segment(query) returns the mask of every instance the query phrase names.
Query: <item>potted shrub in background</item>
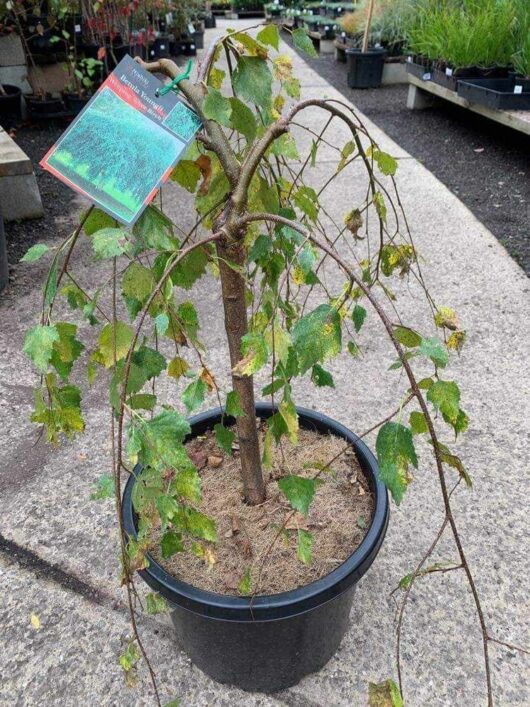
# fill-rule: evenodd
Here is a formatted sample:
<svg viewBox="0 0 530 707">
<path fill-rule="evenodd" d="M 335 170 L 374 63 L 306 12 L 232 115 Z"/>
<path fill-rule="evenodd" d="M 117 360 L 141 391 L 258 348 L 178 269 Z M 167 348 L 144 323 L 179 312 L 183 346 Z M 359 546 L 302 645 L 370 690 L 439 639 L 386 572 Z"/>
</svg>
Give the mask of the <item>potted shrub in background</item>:
<svg viewBox="0 0 530 707">
<path fill-rule="evenodd" d="M 362 43 L 360 49 L 352 48 L 346 51 L 348 67 L 347 81 L 350 88 L 376 88 L 380 86 L 382 77 L 386 50 L 380 47 L 370 47 L 371 28 L 374 10 L 376 6 L 376 0 L 369 0 L 366 9 L 366 18 Z"/>
<path fill-rule="evenodd" d="M 147 594 L 145 606 L 149 614 L 171 609 L 179 641 L 199 666 L 214 677 L 249 689 L 274 690 L 292 684 L 330 659 L 346 629 L 353 587 L 374 559 L 384 537 L 388 512 L 386 486 L 398 504 L 411 483 L 418 461 L 415 438 L 424 434 L 430 442 L 449 527 L 457 542 L 460 563 L 473 590 L 488 665 L 487 634 L 480 603 L 452 513 L 445 472 L 471 484 L 463 463 L 438 437 L 438 427 L 462 434 L 468 426 L 457 383 L 446 378 L 450 354 L 461 349 L 466 337 L 453 310 L 435 305 L 425 285 L 394 183 L 398 162 L 379 148 L 351 108 L 319 97 L 302 100 L 290 57 L 279 53 L 278 28 L 268 24 L 254 36 L 246 32 L 229 33 L 208 51 L 195 80 L 181 80 L 179 88 L 203 121 L 203 131 L 171 177 L 194 197 L 196 224 L 184 235 L 159 208 L 150 205 L 130 231 L 91 206 L 72 235 L 56 249 L 45 287 L 40 323 L 28 330 L 23 348 L 41 374 L 33 416 L 52 443 L 85 430 L 77 369 L 85 363 L 91 385 L 108 385 L 111 410 L 112 473 L 99 478 L 94 498 L 115 498 L 122 567 L 120 581 L 126 588 L 132 623 L 132 638 L 119 663 L 131 678 L 141 657 L 146 660 L 158 704 L 159 686 L 135 620 L 139 610 L 136 571 L 156 592 Z M 377 431 L 376 459 L 358 436 L 331 419 L 295 405 L 299 385 L 334 386 L 333 361 L 343 350 L 353 366 L 361 365 L 366 318 L 379 321 L 405 380 L 397 408 L 360 435 Z M 220 291 L 228 348 L 225 370 L 214 371 L 193 299 L 193 285 L 209 272 L 207 286 Z M 432 315 L 432 330 L 425 336 L 399 318 L 391 282 L 404 276 L 414 279 L 426 295 L 425 306 Z M 325 203 L 335 179 L 353 169 L 358 184 L 361 167 L 367 183 L 344 204 L 343 223 L 329 222 Z M 78 242 L 87 237 L 102 265 L 100 282 L 81 289 L 72 273 Z M 299 154 L 295 124 L 303 129 L 305 110 L 321 111 L 326 121 L 307 158 Z M 310 178 L 320 150 L 332 147 L 337 156 L 326 181 Z M 143 67 L 175 78 L 182 69 L 164 58 Z M 314 55 L 312 44 L 303 30 L 293 31 L 294 45 Z M 56 302 L 64 297 L 76 321 L 58 321 Z M 332 145 L 335 122 L 347 128 L 348 139 L 340 145 Z M 214 398 L 220 406 L 189 420 L 185 417 Z M 37 244 L 23 260 L 38 260 L 48 249 Z M 406 594 L 421 571 L 424 559 L 407 581 Z M 255 404 L 255 384 L 268 402 Z M 399 691 L 389 680 L 388 691 L 399 698 Z M 331 524 L 335 540 L 323 541 Z"/>
<path fill-rule="evenodd" d="M 76 58 L 72 53 L 68 67 L 70 78 L 63 95 L 66 107 L 75 116 L 82 110 L 89 100 L 100 80 L 103 66 L 103 62 L 92 58 Z"/>
</svg>

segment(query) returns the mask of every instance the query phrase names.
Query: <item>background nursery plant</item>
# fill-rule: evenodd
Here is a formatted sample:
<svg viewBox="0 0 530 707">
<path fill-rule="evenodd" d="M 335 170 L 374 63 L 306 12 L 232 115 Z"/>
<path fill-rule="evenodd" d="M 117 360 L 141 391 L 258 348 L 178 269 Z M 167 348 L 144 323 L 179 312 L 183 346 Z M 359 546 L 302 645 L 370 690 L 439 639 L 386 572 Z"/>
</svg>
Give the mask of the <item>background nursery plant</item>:
<svg viewBox="0 0 530 707">
<path fill-rule="evenodd" d="M 458 484 L 472 485 L 461 459 L 439 440 L 439 427 L 460 435 L 468 426 L 458 385 L 446 372 L 450 357 L 462 348 L 466 336 L 453 309 L 436 306 L 425 287 L 419 261 L 395 187 L 396 159 L 380 150 L 348 103 L 316 98 L 302 100 L 290 57 L 281 53 L 277 26 L 265 25 L 257 33 L 231 32 L 214 44 L 204 58 L 195 81 L 182 80 L 178 87 L 203 121 L 203 129 L 184 160 L 177 164 L 171 178 L 195 197 L 196 220 L 186 232 L 164 214 L 161 204 L 149 206 L 132 230 L 126 230 L 101 211 L 90 207 L 72 235 L 52 253 L 40 322 L 27 333 L 24 349 L 41 375 L 32 419 L 44 428 L 48 441 L 55 444 L 84 430 L 81 381 L 76 370 L 84 365 L 89 385 L 108 385 L 111 409 L 112 473 L 102 476 L 93 492 L 96 499 L 114 495 L 120 532 L 121 582 L 126 586 L 133 636 L 120 662 L 131 684 L 141 655 L 146 660 L 158 704 L 160 700 L 156 676 L 137 628 L 136 617 L 142 606 L 135 587 L 135 571 L 146 569 L 153 554 L 167 559 L 178 553 L 202 560 L 205 573 L 215 561 L 220 539 L 215 520 L 201 510 L 201 465 L 185 443 L 191 429 L 186 416 L 214 397 L 224 412 L 213 433 L 221 463 L 234 456 L 240 469 L 244 499 L 249 506 L 263 505 L 273 469 L 276 498 L 291 506 L 282 513 L 273 542 L 259 555 L 251 554 L 234 590 L 250 605 L 259 595 L 274 543 L 287 542 L 294 562 L 309 565 L 320 534 L 304 527 L 304 520 L 322 489 L 330 484 L 337 457 L 352 450 L 348 444 L 333 458 L 314 460 L 303 473 L 291 474 L 283 453 L 288 444 L 295 447 L 300 433 L 295 397 L 300 385 L 333 386 L 332 360 L 343 352 L 351 358 L 352 374 L 364 361 L 363 326 L 368 316 L 378 319 L 387 335 L 400 385 L 395 409 L 360 436 L 378 429 L 376 448 L 381 478 L 399 505 L 418 465 L 417 438 L 429 440 L 445 512 L 443 526 L 417 567 L 399 583 L 403 593 L 397 627 L 397 670 L 400 690 L 390 681 L 370 687 L 374 705 L 381 694 L 400 705 L 403 688 L 400 646 L 402 618 L 415 579 L 435 571 L 463 570 L 471 588 L 482 633 L 489 705 L 493 702 L 488 653 L 489 634 L 451 507 L 451 495 Z M 204 292 L 221 293 L 230 359 L 225 371 L 214 371 L 193 298 L 195 284 L 202 279 Z M 433 330 L 425 335 L 401 320 L 395 301 L 402 277 L 420 285 L 432 315 Z M 364 198 L 343 205 L 343 223 L 335 222 L 326 207 L 336 177 L 351 174 L 352 186 L 363 180 Z M 101 282 L 84 286 L 73 271 L 76 247 L 86 236 L 101 264 Z M 133 473 L 137 478 L 132 498 L 139 525 L 136 539 L 123 531 L 122 482 Z M 428 566 L 428 560 L 446 529 L 454 537 L 457 559 L 445 567 Z M 262 427 L 256 420 L 254 375 L 260 379 L 259 397 L 270 398 L 273 410 Z M 311 176 L 325 148 L 337 157 L 325 181 L 318 183 Z M 304 128 L 304 112 L 318 110 L 326 117 L 320 133 Z M 163 59 L 143 67 L 175 78 L 181 71 L 172 61 Z M 144 609 L 153 614 L 167 607 L 162 596 L 148 593 Z M 293 31 L 294 44 L 312 54 L 312 43 L 302 30 Z M 47 253 L 47 246 L 37 244 L 23 258 L 31 263 Z M 333 141 L 342 129 L 349 137 L 337 146 Z M 73 321 L 63 313 L 69 305 Z"/>
</svg>

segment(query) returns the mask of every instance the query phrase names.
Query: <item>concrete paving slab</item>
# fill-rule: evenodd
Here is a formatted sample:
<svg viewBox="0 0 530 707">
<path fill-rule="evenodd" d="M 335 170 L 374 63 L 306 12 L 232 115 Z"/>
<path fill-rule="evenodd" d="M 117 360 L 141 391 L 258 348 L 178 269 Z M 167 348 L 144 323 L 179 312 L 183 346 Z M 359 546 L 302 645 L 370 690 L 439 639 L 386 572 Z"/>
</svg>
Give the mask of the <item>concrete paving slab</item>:
<svg viewBox="0 0 530 707">
<path fill-rule="evenodd" d="M 110 464 L 105 393 L 83 385 L 88 429 L 85 438 L 54 451 L 35 443 L 35 433 L 28 420 L 34 374 L 21 351 L 24 332 L 35 321 L 45 264 L 18 267 L 17 290 L 2 296 L 0 342 L 0 534 L 43 560 L 40 573 L 15 558 L 12 545 L 3 551 L 0 581 L 7 604 L 0 617 L 5 647 L 0 658 L 0 673 L 7 676 L 0 700 L 10 705 L 151 705 L 150 688 L 145 678 L 133 693 L 125 690 L 116 662 L 121 637 L 129 633 L 122 597 L 117 585 L 116 537 L 111 504 L 89 501 L 90 486 Z M 457 445 L 475 481 L 474 489 L 457 495 L 454 506 L 493 635 L 522 645 L 529 643 L 529 557 L 523 543 L 528 534 L 527 500 L 529 492 L 527 471 L 530 407 L 526 384 L 529 346 L 530 286 L 522 271 L 480 222 L 432 175 L 366 120 L 381 148 L 401 157 L 398 182 L 418 249 L 425 258 L 424 273 L 436 300 L 455 307 L 468 331 L 469 343 L 450 369 L 463 387 L 463 403 L 471 418 L 471 429 Z M 389 595 L 399 579 L 413 567 L 441 524 L 441 503 L 428 450 L 422 449 L 420 470 L 401 508 L 393 508 L 387 539 L 375 563 L 357 589 L 349 631 L 338 653 L 323 670 L 283 693 L 271 696 L 253 695 L 212 683 L 175 649 L 165 621 L 149 617 L 142 621 L 146 642 L 168 697 L 182 695 L 184 707 L 215 705 L 314 707 L 359 707 L 366 704 L 367 682 L 393 676 L 395 608 Z M 421 581 L 413 595 L 404 633 L 405 702 L 412 707 L 480 706 L 485 704 L 480 638 L 470 596 L 462 576 L 454 572 Z M 324 391 L 297 384 L 294 397 L 298 404 L 316 408 L 361 432 L 394 408 L 399 377 L 386 369 L 394 358 L 374 317 L 369 316 L 360 341 L 367 358 L 354 362 L 342 356 L 331 367 L 338 388 Z M 203 335 L 209 348 L 208 361 L 222 385 L 229 380 L 218 283 L 209 277 L 194 288 Z M 510 707 L 530 704 L 530 677 L 527 660 L 507 649 L 491 646 L 496 704 Z M 327 207 L 337 221 L 362 192 L 354 173 L 341 175 Z M 403 281 L 398 288 L 404 317 L 422 327 L 429 316 L 414 285 Z M 164 189 L 164 203 L 180 223 L 188 218 L 192 200 L 172 183 Z M 92 286 L 101 265 L 94 262 L 85 238 L 74 260 L 81 282 Z M 305 87 L 321 85 L 306 64 L 293 55 Z M 331 165 L 322 155 L 311 177 L 319 184 Z M 454 549 L 448 539 L 439 548 L 436 560 L 454 558 Z M 83 583 L 103 595 L 99 603 L 87 600 Z M 40 614 L 42 627 L 37 634 L 28 621 L 32 612 Z M 342 283 L 333 268 L 328 268 L 328 282 L 338 289 Z M 54 568 L 58 568 L 73 580 L 69 589 Z M 311 113 L 311 127 L 318 128 L 320 117 Z M 322 95 L 309 87 L 303 95 Z M 329 86 L 326 95 L 339 97 Z"/>
</svg>

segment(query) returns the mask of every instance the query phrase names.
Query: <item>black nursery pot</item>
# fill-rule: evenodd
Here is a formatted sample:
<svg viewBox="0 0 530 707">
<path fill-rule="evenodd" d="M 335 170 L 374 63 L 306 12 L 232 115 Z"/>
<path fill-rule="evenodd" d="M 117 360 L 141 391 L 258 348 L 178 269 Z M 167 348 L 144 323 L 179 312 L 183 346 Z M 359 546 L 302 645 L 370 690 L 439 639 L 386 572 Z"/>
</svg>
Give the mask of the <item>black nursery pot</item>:
<svg viewBox="0 0 530 707">
<path fill-rule="evenodd" d="M 350 88 L 358 89 L 363 88 L 376 88 L 381 85 L 384 63 L 384 59 L 387 52 L 383 49 L 374 49 L 363 52 L 358 49 L 350 49 L 346 50 L 348 66 L 347 81 Z"/>
<path fill-rule="evenodd" d="M 165 597 L 171 607 L 177 642 L 199 668 L 217 681 L 234 685 L 249 691 L 276 692 L 295 684 L 306 675 L 322 668 L 335 653 L 347 629 L 355 586 L 372 564 L 382 544 L 388 524 L 389 508 L 387 492 L 379 477 L 377 462 L 370 450 L 354 433 L 330 418 L 305 408 L 297 408 L 300 427 L 336 435 L 351 443 L 374 496 L 374 516 L 365 538 L 348 559 L 329 574 L 305 586 L 279 594 L 249 598 L 217 594 L 196 588 L 169 575 L 159 564 L 149 557 L 149 567 L 139 573 L 149 586 Z M 131 475 L 125 487 L 122 508 L 125 531 L 131 537 L 137 537 L 136 517 L 132 505 L 132 493 L 135 476 Z M 190 438 L 203 434 L 221 420 L 221 409 L 217 408 L 189 419 L 192 430 Z M 264 420 L 274 412 L 270 404 L 257 403 L 256 415 Z"/>
<path fill-rule="evenodd" d="M 68 111 L 74 116 L 78 115 L 83 109 L 87 104 L 90 99 L 90 96 L 80 96 L 75 93 L 67 92 L 63 94 L 65 104 Z"/>
<path fill-rule="evenodd" d="M 0 95 L 0 125 L 3 127 L 8 127 L 10 123 L 21 118 L 21 89 L 17 86 L 6 84 L 2 84 L 4 90 L 6 95 Z"/>
</svg>

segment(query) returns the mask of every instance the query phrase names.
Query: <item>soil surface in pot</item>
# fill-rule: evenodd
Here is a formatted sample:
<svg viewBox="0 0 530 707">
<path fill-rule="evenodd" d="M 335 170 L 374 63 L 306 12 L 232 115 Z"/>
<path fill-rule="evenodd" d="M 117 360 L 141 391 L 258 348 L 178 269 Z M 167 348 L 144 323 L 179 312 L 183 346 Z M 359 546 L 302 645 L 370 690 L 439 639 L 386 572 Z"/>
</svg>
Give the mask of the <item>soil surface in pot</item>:
<svg viewBox="0 0 530 707">
<path fill-rule="evenodd" d="M 217 522 L 218 543 L 207 543 L 206 561 L 188 552 L 175 554 L 168 561 L 161 558 L 158 541 L 149 551 L 171 575 L 196 587 L 222 594 L 238 594 L 238 586 L 246 571 L 251 571 L 251 594 L 267 595 L 288 591 L 316 580 L 334 570 L 359 546 L 369 527 L 373 513 L 374 500 L 367 481 L 351 448 L 341 455 L 347 444 L 343 439 L 314 431 L 300 429 L 298 446 L 282 441 L 283 454 L 279 447 L 275 451 L 275 459 L 267 486 L 267 500 L 257 507 L 244 504 L 239 469 L 239 456 L 236 450 L 232 457 L 220 452 L 212 433 L 193 440 L 187 445 L 188 452 L 200 471 L 203 497 L 199 509 Z M 279 530 L 293 510 L 277 484 L 277 480 L 283 475 L 294 474 L 311 478 L 318 473 L 317 469 L 304 467 L 313 463 L 326 464 L 341 454 L 320 477 L 324 481 L 317 489 L 307 517 L 297 512 L 292 515 L 283 533 Z M 310 565 L 303 564 L 297 557 L 297 528 L 309 531 L 314 536 L 313 557 Z M 262 444 L 265 430 L 260 424 L 260 440 Z M 266 560 L 260 575 L 260 567 L 265 556 Z"/>
</svg>

